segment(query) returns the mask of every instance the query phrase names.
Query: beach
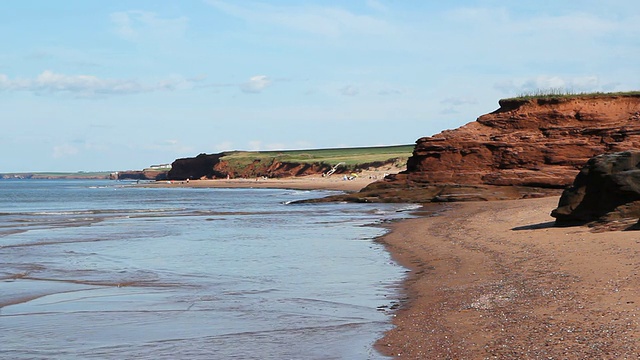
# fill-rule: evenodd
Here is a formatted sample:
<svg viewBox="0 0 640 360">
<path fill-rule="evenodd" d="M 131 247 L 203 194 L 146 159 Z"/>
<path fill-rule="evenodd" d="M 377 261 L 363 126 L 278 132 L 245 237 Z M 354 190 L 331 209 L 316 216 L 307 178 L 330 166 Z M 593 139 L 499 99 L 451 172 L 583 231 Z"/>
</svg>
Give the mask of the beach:
<svg viewBox="0 0 640 360">
<path fill-rule="evenodd" d="M 640 239 L 634 231 L 594 232 L 587 226 L 555 227 L 550 213 L 557 205 L 559 198 L 555 196 L 535 199 L 437 204 L 429 204 L 413 218 L 390 224 L 390 232 L 380 239 L 397 262 L 410 270 L 401 288 L 402 305 L 394 314 L 393 327 L 375 346 L 381 353 L 400 359 L 612 359 L 637 358 L 639 353 L 640 273 Z M 208 180 L 162 186 L 247 187 L 267 187 L 356 191 L 375 180 L 364 178 L 346 182 L 337 178 L 297 178 L 280 180 Z"/>
<path fill-rule="evenodd" d="M 143 186 L 158 187 L 182 187 L 205 188 L 261 188 L 284 189 L 309 190 L 332 190 L 350 192 L 355 192 L 360 190 L 367 185 L 384 177 L 384 173 L 373 172 L 369 173 L 363 173 L 351 180 L 347 180 L 341 175 L 334 175 L 330 177 L 324 177 L 320 175 L 314 175 L 297 177 L 277 178 L 255 178 L 251 179 L 247 178 L 221 179 L 187 180 L 159 181 L 148 183 L 144 183 Z"/>
<path fill-rule="evenodd" d="M 381 352 L 403 359 L 635 359 L 639 353 L 640 260 L 640 239 L 634 231 L 594 233 L 586 226 L 555 228 L 549 213 L 557 204 L 558 197 L 525 200 L 463 203 L 446 206 L 431 205 L 438 215 L 406 220 L 394 225 L 391 232 L 382 239 L 396 260 L 411 270 L 404 287 L 406 298 L 405 306 L 396 313 L 395 328 L 376 344 Z"/>
</svg>

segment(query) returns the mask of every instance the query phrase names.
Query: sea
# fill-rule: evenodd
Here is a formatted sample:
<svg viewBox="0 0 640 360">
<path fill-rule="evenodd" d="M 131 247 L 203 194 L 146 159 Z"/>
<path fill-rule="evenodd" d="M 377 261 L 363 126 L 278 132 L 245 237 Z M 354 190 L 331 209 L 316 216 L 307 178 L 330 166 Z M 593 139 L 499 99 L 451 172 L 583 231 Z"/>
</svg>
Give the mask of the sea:
<svg viewBox="0 0 640 360">
<path fill-rule="evenodd" d="M 296 200 L 327 196 L 337 192 L 267 189 L 157 188 L 110 180 L 0 180 L 0 359 L 385 359 L 372 345 L 391 327 L 392 309 L 398 305 L 400 284 L 408 270 L 395 263 L 382 245 L 374 240 L 385 233 L 384 223 L 409 216 L 413 207 L 405 204 L 291 204 Z"/>
</svg>

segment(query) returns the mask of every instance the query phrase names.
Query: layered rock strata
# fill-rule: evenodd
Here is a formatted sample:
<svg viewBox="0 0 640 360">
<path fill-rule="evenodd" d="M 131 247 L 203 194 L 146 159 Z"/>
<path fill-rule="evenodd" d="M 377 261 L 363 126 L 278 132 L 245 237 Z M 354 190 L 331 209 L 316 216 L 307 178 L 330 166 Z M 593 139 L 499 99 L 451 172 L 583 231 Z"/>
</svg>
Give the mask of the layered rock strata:
<svg viewBox="0 0 640 360">
<path fill-rule="evenodd" d="M 173 162 L 171 170 L 167 173 L 167 179 L 172 180 L 230 178 L 254 178 L 263 176 L 273 178 L 293 177 L 311 175 L 321 175 L 332 169 L 332 165 L 322 162 L 292 162 L 280 161 L 275 158 L 266 158 L 231 162 L 226 159 L 228 152 L 215 154 L 201 154 L 195 157 L 178 159 Z M 399 159 L 387 159 L 389 160 L 351 165 L 344 165 L 334 170 L 336 174 L 350 173 L 373 168 L 379 168 L 395 164 Z"/>
<path fill-rule="evenodd" d="M 640 95 L 598 96 L 579 96 L 568 98 L 538 98 L 527 100 L 501 100 L 499 109 L 461 127 L 417 140 L 412 157 L 408 159 L 406 171 L 386 178 L 385 181 L 374 183 L 361 191 L 360 199 L 376 201 L 402 189 L 411 190 L 420 201 L 430 197 L 432 201 L 526 197 L 528 193 L 534 194 L 564 188 L 570 185 L 582 166 L 594 155 L 640 148 Z M 454 194 L 445 198 L 441 197 L 440 190 L 447 192 L 453 185 L 470 190 L 463 196 Z M 524 191 L 505 190 L 505 186 L 515 186 Z"/>
</svg>

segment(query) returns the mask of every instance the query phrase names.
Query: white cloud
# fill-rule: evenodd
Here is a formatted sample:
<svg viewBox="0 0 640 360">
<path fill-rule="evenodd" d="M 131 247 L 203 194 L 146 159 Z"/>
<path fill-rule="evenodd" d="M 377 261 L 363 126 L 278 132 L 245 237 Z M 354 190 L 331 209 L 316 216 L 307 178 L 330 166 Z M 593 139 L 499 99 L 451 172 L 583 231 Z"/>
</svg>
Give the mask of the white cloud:
<svg viewBox="0 0 640 360">
<path fill-rule="evenodd" d="M 187 30 L 188 18 L 184 17 L 185 16 L 172 19 L 158 17 L 154 12 L 138 11 L 126 11 L 124 12 L 116 12 L 111 14 L 110 18 L 114 26 L 114 32 L 124 39 L 131 41 L 139 41 L 146 40 L 159 41 L 174 40 L 182 37 Z"/>
<path fill-rule="evenodd" d="M 277 6 L 264 2 L 229 2 L 214 0 L 206 0 L 207 3 L 221 11 L 244 20 L 249 23 L 254 23 L 273 25 L 322 36 L 335 37 L 351 33 L 375 35 L 388 34 L 395 30 L 386 22 L 368 15 L 358 15 L 338 7 L 302 6 Z"/>
<path fill-rule="evenodd" d="M 246 93 L 257 93 L 261 92 L 266 88 L 270 86 L 272 82 L 268 76 L 264 75 L 259 75 L 251 77 L 247 82 L 240 85 L 241 90 Z"/>
<path fill-rule="evenodd" d="M 131 94 L 158 91 L 170 91 L 178 89 L 188 89 L 193 87 L 194 83 L 202 80 L 198 78 L 186 79 L 178 76 L 174 76 L 154 83 L 143 83 L 130 79 L 106 79 L 91 75 L 69 75 L 57 73 L 49 70 L 45 70 L 35 78 L 27 79 L 22 78 L 10 79 L 6 74 L 0 74 L 0 91 L 25 91 L 32 92 L 39 95 L 61 93 L 69 93 L 81 96 Z"/>
</svg>

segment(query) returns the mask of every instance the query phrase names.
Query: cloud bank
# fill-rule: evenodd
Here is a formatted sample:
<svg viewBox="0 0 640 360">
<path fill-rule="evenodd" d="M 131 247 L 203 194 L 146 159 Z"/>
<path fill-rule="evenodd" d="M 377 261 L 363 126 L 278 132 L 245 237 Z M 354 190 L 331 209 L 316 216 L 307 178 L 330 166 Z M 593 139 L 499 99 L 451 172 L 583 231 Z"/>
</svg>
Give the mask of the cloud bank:
<svg viewBox="0 0 640 360">
<path fill-rule="evenodd" d="M 260 93 L 273 84 L 272 78 L 265 75 L 252 76 L 245 82 L 237 84 L 218 84 L 200 85 L 207 77 L 203 75 L 187 78 L 176 76 L 168 77 L 155 82 L 143 82 L 132 79 L 117 79 L 103 78 L 93 75 L 71 75 L 54 72 L 50 70 L 46 70 L 33 78 L 11 78 L 5 74 L 0 74 L 0 91 L 19 92 L 30 92 L 37 95 L 68 94 L 73 94 L 80 97 L 85 97 L 111 95 L 123 95 L 167 91 L 187 90 L 195 88 L 238 86 L 242 92 L 253 94 Z"/>
</svg>

